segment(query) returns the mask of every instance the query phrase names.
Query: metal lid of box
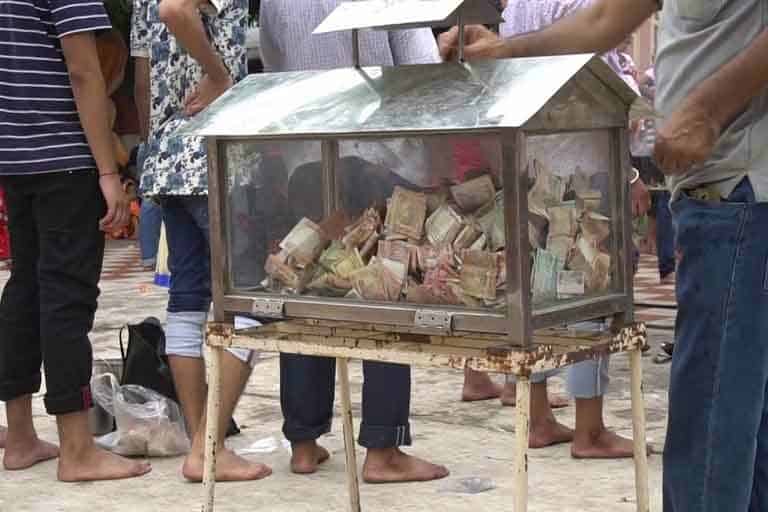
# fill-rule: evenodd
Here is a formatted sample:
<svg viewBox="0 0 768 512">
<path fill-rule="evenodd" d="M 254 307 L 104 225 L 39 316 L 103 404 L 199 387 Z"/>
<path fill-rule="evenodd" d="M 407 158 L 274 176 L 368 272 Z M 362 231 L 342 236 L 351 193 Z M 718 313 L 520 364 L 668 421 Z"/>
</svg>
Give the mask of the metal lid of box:
<svg viewBox="0 0 768 512">
<path fill-rule="evenodd" d="M 479 131 L 495 131 L 506 128 L 549 130 L 580 129 L 579 122 L 592 128 L 616 126 L 626 122 L 627 112 L 637 96 L 600 58 L 590 54 L 390 67 L 373 67 L 251 75 L 230 90 L 205 111 L 194 118 L 179 132 L 183 135 L 228 138 L 278 139 L 355 137 Z"/>
</svg>

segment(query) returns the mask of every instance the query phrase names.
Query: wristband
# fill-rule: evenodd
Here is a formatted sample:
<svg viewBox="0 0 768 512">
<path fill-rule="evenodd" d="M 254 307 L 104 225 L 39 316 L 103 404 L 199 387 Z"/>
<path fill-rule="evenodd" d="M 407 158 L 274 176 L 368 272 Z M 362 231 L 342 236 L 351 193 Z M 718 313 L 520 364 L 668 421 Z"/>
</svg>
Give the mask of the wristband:
<svg viewBox="0 0 768 512">
<path fill-rule="evenodd" d="M 630 185 L 634 185 L 636 183 L 640 180 L 640 175 L 639 171 L 635 168 L 631 168 L 634 173 L 633 177 L 630 180 Z"/>
</svg>

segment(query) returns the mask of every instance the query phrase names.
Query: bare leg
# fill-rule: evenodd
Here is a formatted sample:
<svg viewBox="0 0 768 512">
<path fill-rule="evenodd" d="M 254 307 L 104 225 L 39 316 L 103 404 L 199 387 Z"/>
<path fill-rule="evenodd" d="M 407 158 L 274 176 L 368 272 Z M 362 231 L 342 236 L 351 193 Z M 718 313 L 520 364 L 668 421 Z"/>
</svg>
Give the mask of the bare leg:
<svg viewBox="0 0 768 512">
<path fill-rule="evenodd" d="M 590 399 L 576 399 L 576 428 L 572 452 L 573 458 L 629 458 L 633 456 L 634 448 L 633 441 L 622 437 L 608 430 L 603 421 L 603 396 Z"/>
<path fill-rule="evenodd" d="M 502 392 L 502 387 L 495 383 L 493 381 L 487 373 L 473 370 L 467 367 L 465 370 L 465 378 L 462 393 L 462 401 L 473 402 L 498 398 Z"/>
<path fill-rule="evenodd" d="M 7 431 L 6 427 L 0 426 L 0 449 L 4 449 L 5 448 Z"/>
<path fill-rule="evenodd" d="M 204 360 L 199 358 L 176 356 L 169 356 L 169 362 L 176 385 L 176 390 L 189 431 L 190 437 L 194 439 L 197 434 L 204 411 L 207 391 Z"/>
<path fill-rule="evenodd" d="M 501 397 L 502 406 L 516 407 L 516 386 L 514 381 L 509 381 L 504 387 Z M 571 403 L 567 398 L 557 395 L 548 397 L 549 403 L 551 408 L 556 409 L 565 408 Z"/>
<path fill-rule="evenodd" d="M 292 472 L 296 474 L 313 474 L 318 470 L 318 466 L 328 460 L 330 456 L 329 452 L 314 440 L 306 441 L 292 443 L 292 455 L 290 464 Z"/>
<path fill-rule="evenodd" d="M 559 423 L 554 416 L 549 401 L 546 382 L 531 384 L 530 426 L 529 447 L 533 449 L 545 447 L 572 441 L 574 434 L 572 430 Z"/>
<path fill-rule="evenodd" d="M 21 470 L 26 469 L 38 463 L 58 457 L 59 451 L 55 445 L 43 441 L 38 438 L 33 424 L 31 402 L 31 396 L 27 395 L 5 403 L 9 427 L 8 431 L 3 430 L 0 434 L 0 447 L 5 446 L 3 465 L 6 470 Z"/>
<path fill-rule="evenodd" d="M 368 449 L 363 469 L 363 480 L 368 483 L 392 483 L 430 481 L 445 478 L 451 473 L 443 466 L 433 464 L 421 459 L 408 455 L 396 447 L 380 449 Z"/>
<path fill-rule="evenodd" d="M 58 416 L 57 421 L 61 446 L 61 453 L 59 462 L 58 475 L 59 480 L 65 482 L 75 482 L 124 479 L 142 476 L 151 471 L 151 466 L 146 462 L 130 460 L 101 449 L 94 444 L 89 428 L 87 410 Z"/>
<path fill-rule="evenodd" d="M 225 448 L 226 428 L 248 380 L 251 370 L 249 365 L 241 361 L 226 351 L 222 357 L 221 405 L 219 418 L 218 443 L 219 448 L 216 461 L 216 481 L 238 481 L 257 480 L 271 475 L 271 469 L 262 464 L 252 462 L 238 456 L 233 452 Z M 191 450 L 183 466 L 182 473 L 186 479 L 196 482 L 201 482 L 203 477 L 205 441 L 205 415 L 201 414 L 198 423 L 196 434 L 193 438 Z M 205 399 L 205 393 L 199 398 L 202 403 Z M 185 384 L 177 382 L 181 387 Z"/>
</svg>

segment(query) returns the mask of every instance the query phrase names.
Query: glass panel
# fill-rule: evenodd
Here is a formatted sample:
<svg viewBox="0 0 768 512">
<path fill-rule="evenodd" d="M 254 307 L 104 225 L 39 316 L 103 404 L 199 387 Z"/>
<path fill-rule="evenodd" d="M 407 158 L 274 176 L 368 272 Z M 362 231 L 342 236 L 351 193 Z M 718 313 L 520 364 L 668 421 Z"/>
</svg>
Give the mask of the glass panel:
<svg viewBox="0 0 768 512">
<path fill-rule="evenodd" d="M 498 136 L 450 136 L 377 140 L 344 140 L 338 144 L 334 178 L 323 172 L 321 142 L 259 143 L 229 143 L 227 150 L 229 196 L 228 201 L 231 288 L 240 292 L 263 292 L 354 300 L 434 305 L 504 312 L 506 287 L 505 230 L 501 186 L 501 154 Z M 609 177 L 611 164 L 610 133 L 604 130 L 527 138 L 529 162 L 529 231 L 532 299 L 536 309 L 612 292 L 611 231 Z"/>
<path fill-rule="evenodd" d="M 295 223 L 296 213 L 292 211 L 288 185 L 290 177 L 288 170 L 291 163 L 306 160 L 319 160 L 321 152 L 320 142 L 293 142 L 289 143 L 229 143 L 225 144 L 227 199 L 225 206 L 227 218 L 229 251 L 229 288 L 239 291 L 263 291 L 266 277 L 265 267 L 268 255 L 278 250 L 277 244 L 283 239 Z M 322 202 L 322 195 L 318 194 L 311 199 Z"/>
<path fill-rule="evenodd" d="M 558 303 L 607 294 L 612 291 L 612 265 L 611 256 L 612 238 L 611 199 L 609 173 L 612 166 L 610 145 L 611 136 L 609 131 L 591 131 L 552 135 L 532 136 L 527 139 L 528 167 L 531 186 L 529 193 L 529 238 L 532 250 L 531 292 L 534 307 L 545 307 Z"/>
<path fill-rule="evenodd" d="M 500 192 L 500 152 L 496 136 L 478 137 L 443 137 L 373 140 L 350 140 L 339 142 L 334 181 L 324 177 L 320 143 L 258 144 L 231 144 L 229 151 L 231 270 L 233 289 L 258 291 L 381 302 L 401 302 L 495 309 L 503 299 L 505 264 L 503 255 L 504 231 Z M 326 206 L 323 197 L 335 197 L 335 204 Z M 336 194 L 323 188 L 332 184 Z"/>
</svg>

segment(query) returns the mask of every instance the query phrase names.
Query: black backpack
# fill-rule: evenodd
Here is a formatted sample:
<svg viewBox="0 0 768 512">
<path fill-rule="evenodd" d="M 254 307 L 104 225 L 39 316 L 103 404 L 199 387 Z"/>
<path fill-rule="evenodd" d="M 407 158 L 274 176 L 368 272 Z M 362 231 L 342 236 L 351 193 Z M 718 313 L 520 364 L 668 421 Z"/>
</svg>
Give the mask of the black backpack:
<svg viewBox="0 0 768 512">
<path fill-rule="evenodd" d="M 138 385 L 157 392 L 166 397 L 178 403 L 178 399 L 175 388 L 172 374 L 165 351 L 166 347 L 165 333 L 159 320 L 154 317 L 150 317 L 138 324 L 129 324 L 120 330 L 119 339 L 123 365 L 123 373 L 120 381 L 120 385 Z M 228 428 L 227 437 L 239 434 L 240 430 L 233 418 Z M 126 348 L 123 336 L 124 329 L 128 331 L 128 340 Z"/>
</svg>

